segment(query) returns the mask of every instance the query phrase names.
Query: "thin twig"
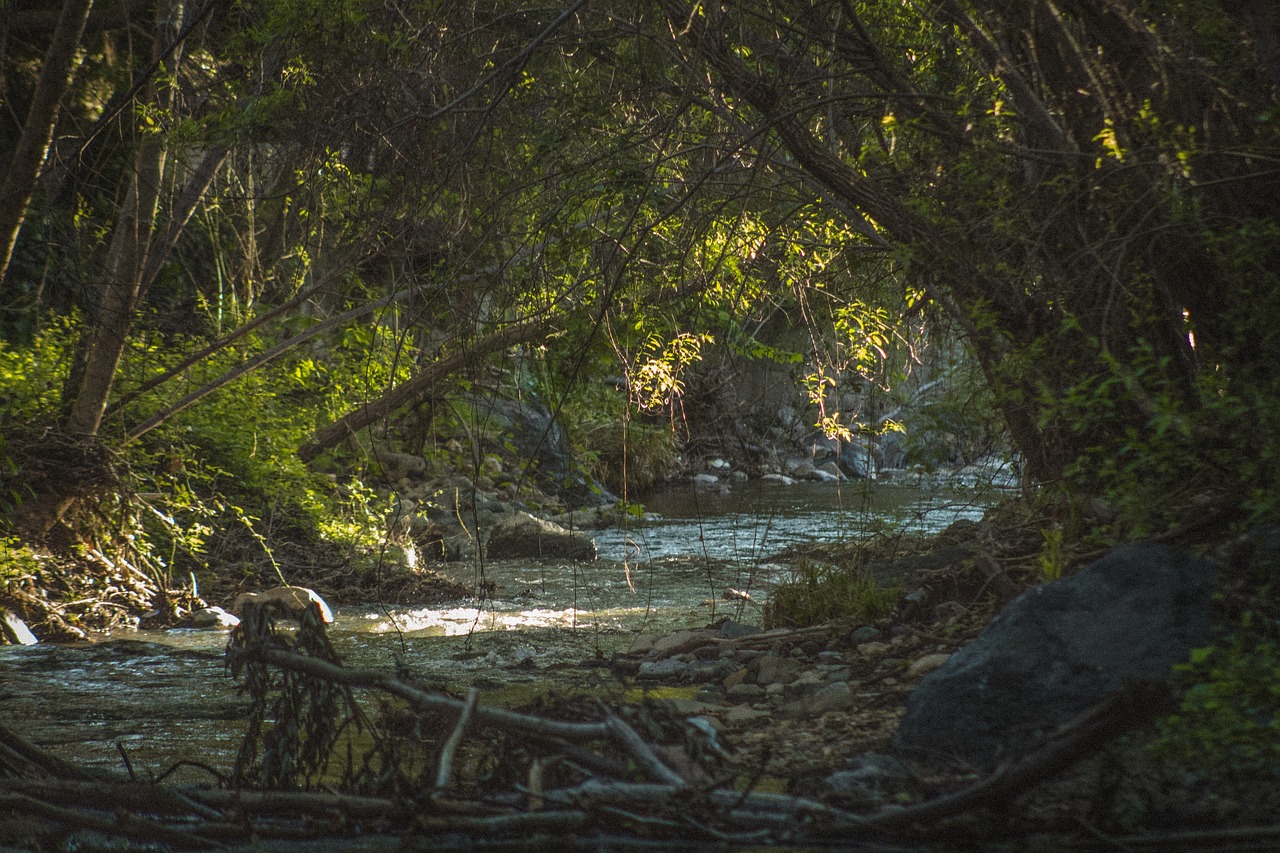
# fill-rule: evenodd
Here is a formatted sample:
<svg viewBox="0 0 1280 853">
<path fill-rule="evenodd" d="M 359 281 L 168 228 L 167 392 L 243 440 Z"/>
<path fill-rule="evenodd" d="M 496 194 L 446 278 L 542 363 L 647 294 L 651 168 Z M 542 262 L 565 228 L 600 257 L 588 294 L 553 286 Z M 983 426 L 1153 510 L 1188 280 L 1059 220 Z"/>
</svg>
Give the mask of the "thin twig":
<svg viewBox="0 0 1280 853">
<path fill-rule="evenodd" d="M 457 750 L 462 741 L 465 729 L 476 706 L 478 692 L 476 688 L 471 687 L 456 725 L 442 748 L 436 777 L 435 788 L 437 792 L 445 790 L 448 786 L 452 770 L 453 761 Z"/>
<path fill-rule="evenodd" d="M 613 736 L 623 745 L 642 768 L 664 783 L 678 787 L 685 787 L 688 781 L 663 763 L 632 727 L 613 712 L 606 711 L 605 724 Z"/>
</svg>

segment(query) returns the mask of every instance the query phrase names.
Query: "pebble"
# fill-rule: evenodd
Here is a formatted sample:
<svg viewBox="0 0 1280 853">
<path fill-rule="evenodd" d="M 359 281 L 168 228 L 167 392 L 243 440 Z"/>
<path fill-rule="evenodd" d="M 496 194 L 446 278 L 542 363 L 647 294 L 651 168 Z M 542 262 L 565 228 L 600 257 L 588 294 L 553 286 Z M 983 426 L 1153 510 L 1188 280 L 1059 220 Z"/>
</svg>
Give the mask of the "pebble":
<svg viewBox="0 0 1280 853">
<path fill-rule="evenodd" d="M 858 650 L 863 654 L 869 656 L 876 656 L 881 655 L 889 651 L 891 647 L 888 643 L 882 642 L 867 642 L 858 646 Z"/>
<path fill-rule="evenodd" d="M 730 727 L 741 727 L 761 720 L 768 719 L 772 716 L 769 711 L 753 709 L 745 705 L 739 705 L 731 708 L 721 716 L 722 723 Z"/>
<path fill-rule="evenodd" d="M 692 630 L 682 630 L 659 638 L 653 642 L 648 651 L 649 657 L 657 658 L 666 656 L 676 649 L 686 644 L 697 637 L 707 635 L 706 631 Z"/>
<path fill-rule="evenodd" d="M 200 629 L 228 630 L 240 624 L 240 619 L 220 607 L 213 606 L 196 610 L 190 613 L 183 622 L 185 627 Z"/>
<path fill-rule="evenodd" d="M 906 673 L 907 678 L 916 678 L 921 677 L 938 668 L 948 660 L 951 655 L 947 654 L 938 653 L 924 656 L 918 659 L 910 665 Z"/>
<path fill-rule="evenodd" d="M 853 704 L 854 698 L 847 682 L 836 682 L 825 686 L 812 694 L 783 706 L 779 712 L 784 716 L 798 718 L 819 716 L 829 711 L 845 710 Z"/>
<path fill-rule="evenodd" d="M 726 691 L 741 684 L 745 683 L 750 673 L 749 668 L 743 667 L 737 669 L 728 675 L 722 680 L 721 685 Z"/>
<path fill-rule="evenodd" d="M 854 630 L 850 635 L 850 641 L 853 645 L 858 646 L 867 643 L 880 640 L 882 635 L 879 629 L 868 625 Z"/>
<path fill-rule="evenodd" d="M 783 682 L 789 682 L 802 666 L 801 662 L 793 658 L 788 658 L 772 654 L 766 654 L 753 663 L 752 667 L 756 673 L 756 679 L 759 684 L 766 685 L 779 684 Z"/>
<path fill-rule="evenodd" d="M 689 666 L 685 663 L 674 658 L 642 662 L 636 675 L 638 679 L 650 680 L 669 679 L 677 679 L 684 675 Z"/>
<path fill-rule="evenodd" d="M 731 700 L 737 702 L 748 702 L 757 700 L 764 697 L 766 693 L 765 688 L 755 684 L 739 683 L 726 689 L 726 696 Z"/>
<path fill-rule="evenodd" d="M 821 676 L 815 671 L 810 670 L 802 673 L 787 686 L 787 692 L 794 694 L 803 694 L 809 692 L 823 683 Z"/>
<path fill-rule="evenodd" d="M 728 620 L 719 627 L 718 635 L 722 638 L 729 639 L 735 639 L 753 634 L 759 633 L 762 629 L 757 626 L 748 625 L 730 620 Z"/>
</svg>

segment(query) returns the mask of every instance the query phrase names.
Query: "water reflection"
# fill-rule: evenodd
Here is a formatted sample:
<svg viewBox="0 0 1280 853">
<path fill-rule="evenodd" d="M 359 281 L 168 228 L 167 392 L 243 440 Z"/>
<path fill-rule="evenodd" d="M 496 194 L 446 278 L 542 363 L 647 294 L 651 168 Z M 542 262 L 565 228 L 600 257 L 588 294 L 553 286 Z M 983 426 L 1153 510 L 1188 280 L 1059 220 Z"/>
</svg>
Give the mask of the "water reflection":
<svg viewBox="0 0 1280 853">
<path fill-rule="evenodd" d="M 484 701 L 499 701 L 512 691 L 587 684 L 601 691 L 611 686 L 608 672 L 590 665 L 630 646 L 638 635 L 706 624 L 725 616 L 749 623 L 760 622 L 759 605 L 789 570 L 768 558 L 790 545 L 814 541 L 857 540 L 887 526 L 921 532 L 938 531 L 958 518 L 979 518 L 985 501 L 966 491 L 940 492 L 883 484 L 799 484 L 787 487 L 755 482 L 737 485 L 726 493 L 679 490 L 652 495 L 647 506 L 662 518 L 596 534 L 602 559 L 588 564 L 504 562 L 447 566 L 445 572 L 470 587 L 487 591 L 483 597 L 439 607 L 338 606 L 330 637 L 348 666 L 386 669 L 398 664 L 426 680 L 459 690 L 478 685 Z M 18 730 L 67 759 L 120 770 L 122 754 L 153 773 L 182 757 L 228 767 L 242 731 L 242 702 L 222 665 L 223 633 L 189 630 L 131 633 L 130 639 L 84 647 L 0 647 L 0 706 Z M 724 597 L 726 588 L 748 593 L 755 601 Z"/>
</svg>

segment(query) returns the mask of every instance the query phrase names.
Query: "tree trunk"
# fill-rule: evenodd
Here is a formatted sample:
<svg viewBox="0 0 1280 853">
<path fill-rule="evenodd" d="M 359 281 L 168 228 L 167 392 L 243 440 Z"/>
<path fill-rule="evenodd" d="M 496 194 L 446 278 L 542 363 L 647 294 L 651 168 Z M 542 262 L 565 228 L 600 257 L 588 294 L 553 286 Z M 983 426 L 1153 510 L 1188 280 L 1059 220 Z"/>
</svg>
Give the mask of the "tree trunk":
<svg viewBox="0 0 1280 853">
<path fill-rule="evenodd" d="M 168 159 L 165 139 L 152 135 L 139 141 L 125 201 L 117 220 L 98 307 L 81 350 L 80 372 L 71 385 L 74 389 L 63 428 L 72 435 L 97 436 L 137 308 L 149 285 L 155 280 L 225 154 L 225 148 L 212 148 L 180 185 L 176 177 L 178 167 Z M 181 60 L 174 39 L 180 25 L 183 6 L 181 0 L 173 0 L 158 7 L 154 53 L 157 61 L 170 54 L 175 65 Z M 170 200 L 169 220 L 165 231 L 157 237 L 163 186 L 180 188 L 167 194 Z M 154 74 L 145 87 L 149 102 L 159 104 L 161 97 Z"/>
<path fill-rule="evenodd" d="M 1008 316 L 1025 312 L 1024 305 L 987 306 L 1001 316 L 995 325 L 975 321 L 970 311 L 1002 291 L 1002 282 L 992 280 L 980 268 L 986 250 L 963 234 L 943 233 L 933 222 L 911 210 L 898 195 L 875 178 L 851 167 L 830 152 L 804 123 L 792 100 L 770 81 L 755 72 L 720 38 L 722 30 L 674 0 L 665 4 L 676 31 L 684 31 L 704 59 L 721 75 L 726 89 L 755 108 L 802 169 L 835 200 L 876 222 L 890 240 L 912 251 L 912 265 L 919 271 L 913 277 L 965 332 L 974 355 L 993 392 L 1013 442 L 1023 454 L 1026 477 L 1039 483 L 1059 478 L 1064 460 L 1056 449 L 1047 445 L 1032 404 L 1035 388 L 1023 377 L 1007 375 L 1000 367 L 1009 355 L 1010 344 L 1002 332 L 1017 320 Z"/>
<path fill-rule="evenodd" d="M 25 218 L 55 127 L 63 98 L 69 85 L 76 62 L 76 54 L 94 0 L 66 0 L 56 24 L 18 145 L 11 157 L 0 188 L 0 285 L 4 282 L 17 238 Z"/>
<path fill-rule="evenodd" d="M 352 435 L 387 416 L 399 407 L 433 397 L 437 386 L 445 382 L 450 376 L 469 364 L 488 355 L 547 335 L 554 330 L 556 323 L 551 317 L 523 322 L 497 331 L 469 344 L 459 351 L 440 358 L 407 381 L 392 388 L 381 397 L 359 407 L 332 424 L 319 430 L 308 443 L 299 448 L 298 455 L 305 462 L 309 462 L 325 451 L 338 445 Z"/>
<path fill-rule="evenodd" d="M 135 166 L 116 227 L 96 316 L 91 318 L 87 342 L 83 347 L 83 366 L 65 422 L 65 430 L 73 435 L 97 436 L 114 380 L 132 325 L 133 316 L 141 291 L 144 266 L 155 228 L 162 153 L 157 143 L 145 143 L 135 158 Z"/>
</svg>

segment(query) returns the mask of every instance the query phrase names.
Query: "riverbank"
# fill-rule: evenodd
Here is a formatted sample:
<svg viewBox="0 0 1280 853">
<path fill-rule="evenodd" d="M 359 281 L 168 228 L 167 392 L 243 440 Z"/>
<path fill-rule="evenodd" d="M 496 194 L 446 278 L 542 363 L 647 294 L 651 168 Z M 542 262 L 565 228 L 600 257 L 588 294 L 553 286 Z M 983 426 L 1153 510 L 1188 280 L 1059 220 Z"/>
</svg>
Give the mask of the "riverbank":
<svg viewBox="0 0 1280 853">
<path fill-rule="evenodd" d="M 416 800 L 417 821 L 403 822 L 390 789 L 355 781 L 343 796 L 363 803 L 315 792 L 316 816 L 306 830 L 249 804 L 249 826 L 278 842 L 304 831 L 313 843 L 349 844 L 354 826 L 374 844 L 387 833 L 405 843 L 498 849 L 543 830 L 570 846 L 578 839 L 623 850 L 638 837 L 763 844 L 783 849 L 802 840 L 829 843 L 835 830 L 845 842 L 910 843 L 914 849 L 1079 849 L 1102 838 L 1137 849 L 1223 849 L 1238 841 L 1269 843 L 1277 801 L 1265 773 L 1172 758 L 1161 743 L 1169 734 L 1147 714 L 1129 737 L 1113 740 L 1129 723 L 1090 745 L 1048 740 L 1043 765 L 1005 767 L 992 774 L 929 767 L 902 759 L 893 743 L 908 700 L 926 677 L 985 632 L 994 614 L 1043 580 L 1041 529 L 1010 505 L 982 523 L 963 522 L 941 536 L 876 545 L 829 545 L 803 549 L 810 560 L 878 566 L 903 578 L 890 610 L 873 620 L 844 620 L 810 627 L 759 630 L 735 620 L 635 638 L 627 652 L 570 665 L 517 656 L 482 658 L 492 676 L 509 667 L 538 679 L 568 665 L 577 687 L 559 696 L 507 691 L 508 707 L 540 719 L 593 726 L 605 707 L 646 745 L 599 747 L 599 764 L 587 753 L 522 735 L 483 715 L 467 727 L 445 794 Z M 372 722 L 435 769 L 457 713 L 417 706 L 392 702 Z M 94 806 L 57 787 L 70 809 L 61 825 L 28 820 L 26 838 L 93 838 Z M 349 666 L 344 669 L 375 698 L 403 678 L 407 689 L 431 689 L 402 667 L 398 674 Z M 1097 555 L 1071 550 L 1062 555 L 1068 576 Z M 638 785 L 646 773 L 650 755 L 671 777 Z M 1222 568 L 1241 558 L 1239 542 L 1214 557 Z M 712 790 L 734 795 L 743 808 L 727 812 Z M 221 802 L 194 791 L 188 794 L 217 812 Z M 203 818 L 187 822 L 186 830 L 201 838 Z M 127 827 L 112 831 L 120 837 L 142 838 Z M 480 705 L 489 705 L 492 687 L 481 689 Z M 890 816 L 920 814 L 909 824 Z M 617 822 L 619 807 L 634 819 Z M 1075 720 L 1062 731 L 1082 731 Z"/>
</svg>

